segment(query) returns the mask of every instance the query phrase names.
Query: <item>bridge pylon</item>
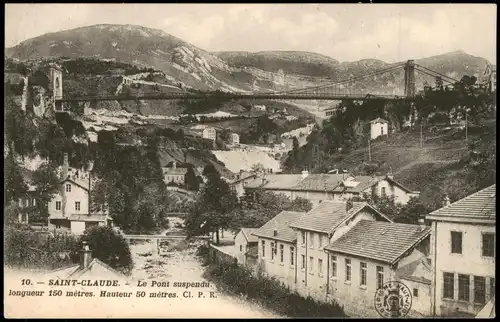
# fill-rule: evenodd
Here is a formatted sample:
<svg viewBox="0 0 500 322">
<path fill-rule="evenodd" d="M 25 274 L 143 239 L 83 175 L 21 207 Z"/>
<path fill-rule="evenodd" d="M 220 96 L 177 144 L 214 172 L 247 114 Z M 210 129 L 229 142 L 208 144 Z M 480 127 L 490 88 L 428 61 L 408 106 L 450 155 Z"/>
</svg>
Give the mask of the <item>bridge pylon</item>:
<svg viewBox="0 0 500 322">
<path fill-rule="evenodd" d="M 404 67 L 405 73 L 404 81 L 405 81 L 404 95 L 407 97 L 411 98 L 415 96 L 416 91 L 415 78 L 415 65 L 414 60 L 408 60 Z"/>
</svg>

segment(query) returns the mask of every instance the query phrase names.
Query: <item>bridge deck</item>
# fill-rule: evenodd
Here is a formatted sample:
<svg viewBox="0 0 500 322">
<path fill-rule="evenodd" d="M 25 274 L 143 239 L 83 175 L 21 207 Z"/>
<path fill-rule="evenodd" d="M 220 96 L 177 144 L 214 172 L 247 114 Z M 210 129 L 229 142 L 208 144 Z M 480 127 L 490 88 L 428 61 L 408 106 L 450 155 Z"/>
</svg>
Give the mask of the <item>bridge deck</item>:
<svg viewBox="0 0 500 322">
<path fill-rule="evenodd" d="M 175 100 L 198 99 L 207 99 L 217 97 L 229 99 L 266 99 L 289 100 L 407 100 L 412 99 L 404 96 L 386 95 L 378 95 L 356 94 L 352 95 L 342 94 L 301 93 L 295 94 L 232 94 L 216 96 L 215 95 L 211 95 L 179 93 L 164 93 L 160 94 L 156 94 L 135 96 L 117 96 L 113 95 L 107 96 L 92 96 L 68 97 L 58 100 L 61 102 L 74 102 L 97 101 L 127 101 L 150 100 Z"/>
</svg>

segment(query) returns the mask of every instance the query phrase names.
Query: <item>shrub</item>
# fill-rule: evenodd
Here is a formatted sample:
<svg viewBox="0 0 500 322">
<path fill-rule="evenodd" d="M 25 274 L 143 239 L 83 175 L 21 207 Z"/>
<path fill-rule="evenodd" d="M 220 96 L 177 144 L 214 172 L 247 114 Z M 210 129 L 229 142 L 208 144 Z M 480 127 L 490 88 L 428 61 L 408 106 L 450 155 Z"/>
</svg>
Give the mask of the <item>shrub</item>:
<svg viewBox="0 0 500 322">
<path fill-rule="evenodd" d="M 107 227 L 96 226 L 86 229 L 83 235 L 79 238 L 79 242 L 77 246 L 74 250 L 74 255 L 80 250 L 82 242 L 86 241 L 92 251 L 93 257 L 98 259 L 126 275 L 130 274 L 133 267 L 133 262 L 129 246 L 125 239 L 111 228 Z"/>
<path fill-rule="evenodd" d="M 346 317 L 342 308 L 336 302 L 328 303 L 319 302 L 310 297 L 305 298 L 301 296 L 296 292 L 293 292 L 276 278 L 267 276 L 260 272 L 254 274 L 251 269 L 234 263 L 210 263 L 209 256 L 209 246 L 203 245 L 198 248 L 197 253 L 205 262 L 209 264 L 204 273 L 204 277 L 218 284 L 219 287 L 231 293 L 244 295 L 275 311 L 280 314 L 290 317 Z"/>
<path fill-rule="evenodd" d="M 4 265 L 11 267 L 33 269 L 55 269 L 66 266 L 71 263 L 70 253 L 77 245 L 74 237 L 66 234 L 44 234 L 35 231 L 25 225 L 18 224 L 14 225 L 7 225 L 4 229 L 5 236 L 4 243 Z"/>
</svg>

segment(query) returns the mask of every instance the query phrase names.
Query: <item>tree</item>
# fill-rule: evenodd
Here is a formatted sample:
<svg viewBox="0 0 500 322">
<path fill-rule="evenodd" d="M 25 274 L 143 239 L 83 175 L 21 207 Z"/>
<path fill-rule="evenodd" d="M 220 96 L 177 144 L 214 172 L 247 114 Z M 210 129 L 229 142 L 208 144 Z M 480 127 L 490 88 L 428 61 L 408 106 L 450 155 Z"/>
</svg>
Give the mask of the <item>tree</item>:
<svg viewBox="0 0 500 322">
<path fill-rule="evenodd" d="M 47 205 L 57 192 L 61 185 L 60 180 L 56 174 L 56 170 L 53 164 L 49 163 L 46 163 L 41 165 L 38 169 L 34 171 L 32 178 L 32 183 L 36 188 L 36 212 L 34 215 L 34 219 L 42 220 L 48 218 L 48 209 Z"/>
<path fill-rule="evenodd" d="M 185 185 L 188 190 L 198 191 L 199 189 L 199 183 L 198 178 L 197 178 L 192 165 L 188 164 L 190 165 L 187 165 L 187 171 L 185 177 Z"/>
<path fill-rule="evenodd" d="M 5 190 L 4 199 L 4 203 L 11 201 L 17 201 L 28 189 L 27 185 L 24 181 L 21 171 L 20 167 L 14 159 L 11 153 L 4 158 L 4 165 L 5 177 L 4 181 Z"/>
<path fill-rule="evenodd" d="M 85 230 L 83 235 L 81 236 L 77 245 L 79 248 L 74 250 L 78 253 L 83 241 L 87 242 L 92 252 L 93 257 L 98 259 L 115 269 L 127 275 L 129 275 L 133 267 L 133 262 L 129 246 L 125 239 L 119 233 L 115 232 L 112 228 L 99 226 L 95 226 Z"/>
<path fill-rule="evenodd" d="M 387 216 L 392 219 L 396 218 L 401 211 L 401 205 L 395 202 L 394 196 L 379 196 L 375 194 L 370 195 L 365 193 L 363 196 L 350 198 L 352 202 L 367 202 L 383 214 Z"/>
<path fill-rule="evenodd" d="M 230 130 L 226 129 L 222 129 L 224 130 L 218 132 L 219 134 L 219 139 L 226 143 L 229 142 L 230 137 L 231 133 Z"/>
<path fill-rule="evenodd" d="M 220 178 L 220 174 L 219 173 L 213 164 L 209 163 L 204 167 L 202 174 L 207 177 L 211 176 L 212 175 L 219 176 Z"/>
<path fill-rule="evenodd" d="M 432 211 L 429 206 L 424 204 L 420 199 L 416 197 L 411 197 L 407 204 L 401 207 L 399 213 L 394 217 L 394 221 L 400 223 L 414 224 L 418 224 L 418 220 L 424 216 Z"/>
<path fill-rule="evenodd" d="M 216 232 L 216 242 L 219 243 L 219 230 L 229 228 L 232 216 L 238 205 L 238 200 L 235 192 L 230 187 L 228 183 L 221 179 L 218 173 L 207 172 L 208 179 L 207 183 L 195 205 L 189 215 L 186 221 L 186 226 L 191 236 L 199 233 Z"/>
<path fill-rule="evenodd" d="M 290 211 L 303 212 L 307 212 L 311 210 L 312 208 L 312 203 L 307 199 L 301 198 L 297 198 L 293 200 L 290 205 L 286 210 Z"/>
</svg>

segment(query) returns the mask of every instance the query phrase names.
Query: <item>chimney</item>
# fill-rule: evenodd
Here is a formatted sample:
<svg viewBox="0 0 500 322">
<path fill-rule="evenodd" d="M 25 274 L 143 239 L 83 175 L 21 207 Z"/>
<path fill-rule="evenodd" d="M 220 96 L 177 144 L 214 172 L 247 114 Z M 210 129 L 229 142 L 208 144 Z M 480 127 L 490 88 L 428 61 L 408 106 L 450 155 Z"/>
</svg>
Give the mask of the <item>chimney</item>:
<svg viewBox="0 0 500 322">
<path fill-rule="evenodd" d="M 352 203 L 351 199 L 350 199 L 346 201 L 346 212 L 348 212 L 353 206 L 353 201 Z"/>
<path fill-rule="evenodd" d="M 90 264 L 92 260 L 92 252 L 87 242 L 85 241 L 84 240 L 82 249 L 80 252 L 80 269 L 84 269 L 88 267 Z"/>
<path fill-rule="evenodd" d="M 443 202 L 443 207 L 445 207 L 449 205 L 450 205 L 451 201 L 450 203 L 450 199 L 448 195 L 449 194 L 445 194 Z"/>
<path fill-rule="evenodd" d="M 426 228 L 425 220 L 422 218 L 423 219 L 419 219 L 418 222 L 420 230 L 420 231 L 424 231 Z"/>
<path fill-rule="evenodd" d="M 305 179 L 309 174 L 308 170 L 303 170 L 302 173 L 302 178 Z"/>
<path fill-rule="evenodd" d="M 394 178 L 392 171 L 392 168 L 389 168 L 389 172 L 387 174 L 387 178 L 393 180 Z"/>
<path fill-rule="evenodd" d="M 176 167 L 176 161 L 173 161 L 172 165 L 172 169 L 174 169 L 175 171 Z"/>
<path fill-rule="evenodd" d="M 69 160 L 68 153 L 64 153 L 63 166 L 63 171 L 62 173 L 63 179 L 66 179 L 68 175 L 69 167 Z"/>
<path fill-rule="evenodd" d="M 275 228 L 273 232 L 273 236 L 276 237 L 278 234 L 278 232 L 276 228 Z"/>
</svg>

